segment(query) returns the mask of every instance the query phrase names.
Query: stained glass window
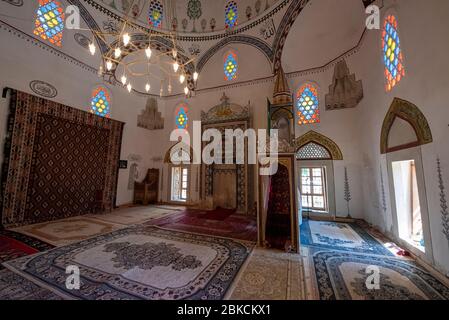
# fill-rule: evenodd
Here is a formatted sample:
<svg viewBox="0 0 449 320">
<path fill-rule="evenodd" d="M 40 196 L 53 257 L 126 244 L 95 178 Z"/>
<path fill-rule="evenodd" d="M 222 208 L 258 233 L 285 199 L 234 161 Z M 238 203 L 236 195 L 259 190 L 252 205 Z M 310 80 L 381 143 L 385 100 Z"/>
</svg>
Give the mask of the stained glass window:
<svg viewBox="0 0 449 320">
<path fill-rule="evenodd" d="M 298 160 L 303 160 L 318 159 L 322 160 L 327 159 L 331 159 L 331 156 L 327 149 L 320 145 L 316 143 L 312 142 L 310 142 L 299 149 L 296 156 Z"/>
<path fill-rule="evenodd" d="M 298 124 L 300 125 L 307 124 L 320 123 L 319 105 L 318 94 L 317 88 L 310 84 L 304 84 L 299 90 L 297 94 L 297 99 L 296 106 L 297 104 Z"/>
<path fill-rule="evenodd" d="M 225 8 L 225 24 L 226 28 L 231 28 L 237 25 L 238 11 L 236 2 L 232 1 L 228 2 Z"/>
<path fill-rule="evenodd" d="M 36 16 L 34 34 L 38 36 L 44 40 L 47 40 L 51 43 L 55 45 L 60 47 L 62 45 L 62 41 L 64 25 L 65 16 L 64 11 L 59 1 L 53 0 L 39 0 L 39 5 Z"/>
<path fill-rule="evenodd" d="M 401 80 L 405 75 L 405 69 L 403 63 L 403 54 L 401 49 L 399 36 L 398 33 L 398 24 L 396 18 L 392 15 L 388 15 L 385 20 L 382 36 L 383 57 L 385 66 L 385 75 L 387 83 L 386 88 L 387 91 L 391 91 Z"/>
<path fill-rule="evenodd" d="M 163 19 L 163 15 L 164 11 L 162 3 L 157 0 L 153 0 L 150 2 L 149 9 L 149 24 L 154 27 L 158 28 L 161 27 Z"/>
<path fill-rule="evenodd" d="M 176 110 L 176 126 L 178 129 L 182 129 L 187 130 L 188 128 L 188 108 L 185 104 L 181 104 Z"/>
<path fill-rule="evenodd" d="M 224 70 L 225 76 L 225 80 L 231 81 L 237 78 L 238 65 L 237 60 L 237 56 L 235 52 L 231 51 L 229 53 L 225 55 Z"/>
<path fill-rule="evenodd" d="M 101 86 L 95 88 L 92 93 L 91 108 L 91 113 L 93 113 L 97 115 L 109 118 L 110 116 L 110 110 L 111 98 L 109 93 L 107 89 Z"/>
</svg>

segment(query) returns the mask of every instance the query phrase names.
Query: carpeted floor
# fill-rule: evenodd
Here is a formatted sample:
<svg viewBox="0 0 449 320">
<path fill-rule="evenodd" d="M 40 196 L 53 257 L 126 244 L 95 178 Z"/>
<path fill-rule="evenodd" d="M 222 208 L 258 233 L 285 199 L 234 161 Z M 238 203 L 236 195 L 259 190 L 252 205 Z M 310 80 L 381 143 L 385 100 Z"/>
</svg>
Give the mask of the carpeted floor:
<svg viewBox="0 0 449 320">
<path fill-rule="evenodd" d="M 202 210 L 187 209 L 181 212 L 158 219 L 152 220 L 145 224 L 159 226 L 170 229 L 217 236 L 250 241 L 257 241 L 257 223 L 254 217 L 243 215 L 234 214 L 227 210 L 206 211 Z"/>
<path fill-rule="evenodd" d="M 149 226 L 128 228 L 119 230 L 28 257 L 24 257 L 4 263 L 5 267 L 14 274 L 4 272 L 2 277 L 8 277 L 11 281 L 0 281 L 0 299 L 9 298 L 16 293 L 20 296 L 39 299 L 44 295 L 52 296 L 46 289 L 58 297 L 66 299 L 147 299 L 151 300 L 168 299 L 182 299 L 215 300 L 223 298 L 252 249 L 252 243 L 157 228 Z M 69 264 L 80 268 L 81 286 L 80 290 L 70 290 L 66 288 L 66 268 Z M 35 296 L 27 289 L 19 288 L 39 285 Z"/>
<path fill-rule="evenodd" d="M 111 213 L 98 215 L 100 214 L 86 216 L 95 219 L 110 223 L 126 225 L 127 226 L 141 224 L 152 219 L 156 219 L 182 211 L 186 208 L 183 207 L 165 206 L 135 206 L 131 207 L 122 208 L 115 210 Z"/>
<path fill-rule="evenodd" d="M 308 276 L 314 278 L 313 286 L 307 288 L 311 292 L 315 292 L 320 300 L 449 300 L 449 288 L 433 275 L 412 261 L 384 256 L 380 256 L 333 251 L 317 251 L 309 259 L 310 267 Z M 374 284 L 373 278 L 369 278 L 375 270 L 379 270 L 379 286 L 370 288 L 366 284 Z"/>
<path fill-rule="evenodd" d="M 257 248 L 252 253 L 243 272 L 242 271 L 229 298 L 231 300 L 302 300 L 305 298 L 304 287 L 302 272 L 302 262 L 299 255 L 285 253 L 281 251 Z"/>
<path fill-rule="evenodd" d="M 410 258 L 400 257 L 394 254 L 392 249 L 387 248 L 387 244 L 376 238 L 365 229 L 356 224 L 341 223 L 305 220 L 301 228 L 301 237 L 305 287 L 306 287 L 306 298 L 314 300 L 434 300 L 449 299 L 449 289 L 447 279 L 443 279 L 438 275 L 425 270 Z"/>
<path fill-rule="evenodd" d="M 120 229 L 125 227 L 124 225 L 108 222 L 82 216 L 83 217 L 70 218 L 25 226 L 13 229 L 13 231 L 33 237 L 56 246 L 60 246 L 83 240 L 88 238 Z"/>
<path fill-rule="evenodd" d="M 3 269 L 2 263 L 11 260 L 24 256 L 51 249 L 53 246 L 32 237 L 11 231 L 6 230 L 2 230 L 0 233 L 0 269 Z"/>
<path fill-rule="evenodd" d="M 303 299 L 322 300 L 354 300 L 449 299 L 449 280 L 436 273 L 428 271 L 409 258 L 401 257 L 396 254 L 400 249 L 380 234 L 363 225 L 305 220 L 301 228 L 301 256 L 257 248 L 250 253 L 257 234 L 256 222 L 249 217 L 237 215 L 228 210 L 205 211 L 163 206 L 125 208 L 108 215 L 74 218 L 25 227 L 21 232 L 5 231 L 0 232 L 0 288 L 0 299 L 221 299 L 244 300 L 260 299 L 273 300 Z M 65 289 L 65 267 L 71 264 L 80 266 L 83 286 L 79 292 Z M 373 272 L 379 272 L 379 289 L 368 289 L 366 282 Z M 50 242 L 60 247 L 54 249 Z"/>
<path fill-rule="evenodd" d="M 341 223 L 322 221 L 316 221 L 305 219 L 301 227 L 301 244 L 313 248 L 338 250 L 352 252 L 393 256 L 393 253 L 388 250 L 383 244 L 355 223 Z"/>
</svg>

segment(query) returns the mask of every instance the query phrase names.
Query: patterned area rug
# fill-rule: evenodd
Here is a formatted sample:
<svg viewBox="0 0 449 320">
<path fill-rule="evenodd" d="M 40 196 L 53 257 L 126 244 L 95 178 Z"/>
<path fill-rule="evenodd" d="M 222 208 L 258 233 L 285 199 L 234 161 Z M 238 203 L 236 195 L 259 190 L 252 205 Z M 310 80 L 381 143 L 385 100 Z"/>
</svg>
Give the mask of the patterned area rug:
<svg viewBox="0 0 449 320">
<path fill-rule="evenodd" d="M 148 299 L 152 300 L 165 299 L 169 300 L 174 299 L 223 299 L 229 287 L 250 253 L 253 244 L 227 239 L 168 230 L 148 226 L 123 229 L 82 241 L 78 243 L 56 248 L 47 252 L 21 258 L 5 263 L 5 267 L 16 275 L 20 275 L 42 288 L 49 290 L 59 297 L 67 299 Z M 78 266 L 80 270 L 81 284 L 80 290 L 67 290 L 65 283 L 67 276 L 65 271 L 68 265 Z M 12 287 L 4 282 L 0 289 L 0 299 L 10 296 Z M 26 280 L 16 278 L 12 285 L 21 281 Z"/>
<path fill-rule="evenodd" d="M 241 274 L 231 295 L 230 300 L 304 300 L 304 291 L 303 278 L 301 274 L 302 269 L 300 256 L 292 254 L 288 254 L 281 251 L 258 249 L 254 250 L 248 261 L 247 266 Z"/>
<path fill-rule="evenodd" d="M 312 248 L 338 250 L 350 252 L 385 255 L 389 256 L 393 256 L 395 255 L 382 245 L 381 243 L 356 224 L 340 223 L 322 221 L 304 220 L 301 226 L 301 244 L 312 247 Z"/>
<path fill-rule="evenodd" d="M 173 207 L 147 206 L 135 206 L 133 207 L 121 208 L 110 213 L 106 214 L 88 215 L 90 217 L 103 221 L 116 224 L 130 225 L 139 224 L 143 223 L 150 220 L 159 218 L 181 211 L 181 209 Z"/>
<path fill-rule="evenodd" d="M 102 234 L 104 234 L 125 227 L 122 225 L 115 224 L 108 222 L 100 221 L 95 219 L 84 217 L 77 218 L 71 218 L 20 227 L 12 230 L 20 233 L 31 236 L 56 246 L 61 246 L 79 241 Z"/>
<path fill-rule="evenodd" d="M 54 247 L 37 239 L 18 233 L 6 230 L 0 231 L 0 270 L 4 268 L 1 265 L 4 262 L 35 253 L 53 248 Z"/>
<path fill-rule="evenodd" d="M 449 299 L 449 288 L 432 275 L 412 261 L 399 259 L 383 256 L 366 255 L 347 252 L 327 251 L 320 251 L 314 253 L 309 262 L 313 265 L 306 269 L 306 276 L 316 279 L 313 283 L 313 287 L 308 287 L 309 292 L 315 290 L 317 294 L 316 299 L 327 300 L 425 300 L 445 300 Z M 377 267 L 379 271 L 379 288 L 368 289 L 366 282 L 374 284 L 369 277 Z M 307 274 L 311 272 L 315 274 Z"/>
<path fill-rule="evenodd" d="M 222 214 L 217 215 L 218 219 L 214 217 L 214 211 L 208 211 L 188 209 L 182 212 L 159 219 L 152 220 L 145 224 L 159 226 L 169 229 L 184 231 L 208 235 L 212 235 L 255 242 L 257 239 L 257 223 L 255 217 L 244 215 L 233 214 L 226 217 Z"/>
<path fill-rule="evenodd" d="M 62 298 L 51 291 L 47 289 L 41 287 L 21 276 L 16 274 L 10 270 L 4 269 L 0 271 L 0 300 L 62 300 Z"/>
</svg>

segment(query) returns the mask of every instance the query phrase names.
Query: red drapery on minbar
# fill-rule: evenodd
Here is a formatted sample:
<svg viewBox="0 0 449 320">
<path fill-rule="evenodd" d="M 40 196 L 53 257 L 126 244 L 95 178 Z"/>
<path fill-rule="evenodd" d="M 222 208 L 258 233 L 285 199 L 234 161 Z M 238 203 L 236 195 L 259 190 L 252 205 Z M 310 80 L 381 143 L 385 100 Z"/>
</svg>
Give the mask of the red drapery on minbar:
<svg viewBox="0 0 449 320">
<path fill-rule="evenodd" d="M 271 247 L 281 249 L 285 249 L 287 242 L 289 242 L 291 238 L 291 209 L 290 207 L 291 203 L 290 199 L 291 195 L 290 184 L 288 183 L 290 179 L 288 170 L 284 165 L 279 165 L 277 173 L 271 178 L 268 198 L 269 198 L 265 238 L 266 244 Z"/>
</svg>

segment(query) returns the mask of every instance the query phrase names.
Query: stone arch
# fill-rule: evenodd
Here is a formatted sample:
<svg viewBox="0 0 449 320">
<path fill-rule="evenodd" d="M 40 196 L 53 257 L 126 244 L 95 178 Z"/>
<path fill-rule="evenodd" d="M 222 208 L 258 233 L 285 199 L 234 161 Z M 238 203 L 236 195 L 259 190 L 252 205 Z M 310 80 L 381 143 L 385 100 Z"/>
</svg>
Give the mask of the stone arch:
<svg viewBox="0 0 449 320">
<path fill-rule="evenodd" d="M 309 143 L 313 142 L 323 147 L 328 151 L 331 156 L 332 160 L 343 160 L 343 155 L 339 147 L 334 141 L 327 137 L 312 130 L 305 134 L 295 139 L 294 142 L 295 152 L 299 152 L 297 151 Z"/>
<path fill-rule="evenodd" d="M 417 106 L 405 100 L 398 98 L 394 98 L 390 108 L 384 120 L 381 133 L 381 139 L 380 144 L 381 154 L 384 154 L 404 149 L 415 147 L 433 142 L 433 137 L 427 119 Z M 390 148 L 389 145 L 389 134 L 394 122 L 398 118 L 404 120 L 412 127 L 415 132 L 417 138 L 416 142 L 401 145 Z"/>
</svg>

